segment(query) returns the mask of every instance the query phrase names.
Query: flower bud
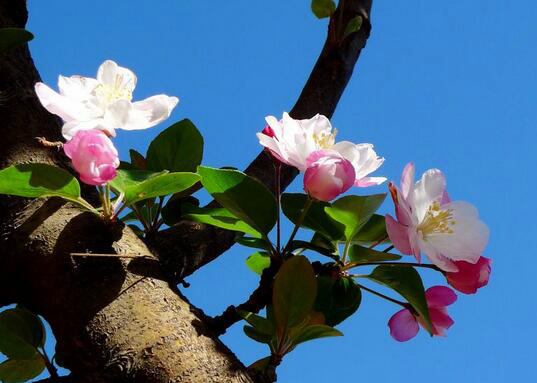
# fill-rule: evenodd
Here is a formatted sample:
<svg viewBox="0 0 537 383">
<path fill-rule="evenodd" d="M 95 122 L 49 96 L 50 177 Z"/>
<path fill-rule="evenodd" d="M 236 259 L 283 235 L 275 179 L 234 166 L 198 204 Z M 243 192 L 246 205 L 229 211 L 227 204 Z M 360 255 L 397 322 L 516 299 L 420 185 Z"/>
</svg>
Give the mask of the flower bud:
<svg viewBox="0 0 537 383">
<path fill-rule="evenodd" d="M 64 145 L 65 154 L 72 160 L 73 166 L 80 176 L 80 180 L 86 184 L 95 185 L 104 185 L 116 176 L 116 169 L 119 165 L 118 153 L 112 142 L 103 131 L 95 129 L 78 131 L 74 137 Z"/>
<path fill-rule="evenodd" d="M 355 171 L 352 163 L 337 152 L 332 150 L 319 150 L 310 154 L 307 159 L 307 168 L 304 177 L 304 190 L 312 197 L 322 201 L 329 201 L 348 190 L 355 183 Z"/>
<path fill-rule="evenodd" d="M 472 294 L 476 293 L 478 289 L 488 284 L 489 277 L 491 272 L 491 260 L 485 257 L 481 256 L 477 263 L 473 264 L 465 261 L 456 261 L 454 262 L 458 268 L 458 272 L 446 272 L 446 277 L 449 284 L 457 290 L 466 294 Z"/>
</svg>

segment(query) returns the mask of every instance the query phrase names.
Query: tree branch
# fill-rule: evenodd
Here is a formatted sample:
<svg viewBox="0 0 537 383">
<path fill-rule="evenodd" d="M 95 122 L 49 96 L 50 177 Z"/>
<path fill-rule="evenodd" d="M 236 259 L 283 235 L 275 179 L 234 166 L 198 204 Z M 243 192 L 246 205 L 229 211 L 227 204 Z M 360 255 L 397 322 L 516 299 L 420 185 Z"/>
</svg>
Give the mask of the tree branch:
<svg viewBox="0 0 537 383">
<path fill-rule="evenodd" d="M 321 53 L 295 105 L 290 112 L 292 117 L 300 119 L 309 118 L 318 113 L 331 118 L 344 91 L 351 77 L 356 63 L 367 41 L 371 30 L 370 15 L 372 0 L 348 0 L 340 2 L 329 23 L 327 37 Z M 159 253 L 181 277 L 188 276 L 204 265 L 212 261 L 231 247 L 234 243 L 237 233 L 197 223 L 182 221 L 173 227 L 160 232 L 150 240 L 150 245 L 157 249 Z M 272 169 L 272 160 L 263 150 L 244 172 L 263 182 L 270 190 L 274 190 L 275 178 Z M 285 189 L 298 174 L 295 168 L 284 165 L 281 171 L 281 190 Z M 349 21 L 357 16 L 361 16 L 363 21 L 360 30 L 345 37 L 343 33 Z"/>
</svg>

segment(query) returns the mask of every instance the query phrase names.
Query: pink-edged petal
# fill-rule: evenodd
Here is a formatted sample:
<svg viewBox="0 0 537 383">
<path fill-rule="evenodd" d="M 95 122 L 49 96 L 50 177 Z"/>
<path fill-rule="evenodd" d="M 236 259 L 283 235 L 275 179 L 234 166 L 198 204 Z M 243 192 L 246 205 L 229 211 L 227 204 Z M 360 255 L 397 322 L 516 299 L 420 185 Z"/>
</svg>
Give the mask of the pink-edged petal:
<svg viewBox="0 0 537 383">
<path fill-rule="evenodd" d="M 410 227 L 413 223 L 413 218 L 412 213 L 410 207 L 407 202 L 403 197 L 399 189 L 391 182 L 389 182 L 388 187 L 391 195 L 394 202 L 396 212 L 396 216 L 399 222 Z"/>
<path fill-rule="evenodd" d="M 412 248 L 410 242 L 409 243 L 408 227 L 396 221 L 391 215 L 387 214 L 385 218 L 386 222 L 386 229 L 389 237 L 396 249 L 402 253 L 402 254 L 411 255 L 413 254 Z"/>
<path fill-rule="evenodd" d="M 457 300 L 457 296 L 454 291 L 450 288 L 445 286 L 433 286 L 426 290 L 425 294 L 429 307 L 436 307 L 436 308 L 448 306 L 455 302 Z"/>
<path fill-rule="evenodd" d="M 419 222 L 422 221 L 427 211 L 433 202 L 440 202 L 446 187 L 446 182 L 444 174 L 439 169 L 429 169 L 423 174 L 421 179 L 415 184 L 408 196 L 409 203 Z"/>
<path fill-rule="evenodd" d="M 388 323 L 390 329 L 390 333 L 393 338 L 398 341 L 401 342 L 407 341 L 415 337 L 419 330 L 419 326 L 418 323 L 410 311 L 405 309 L 398 312 L 391 317 Z"/>
<path fill-rule="evenodd" d="M 401 181 L 401 188 L 402 194 L 404 198 L 408 198 L 409 193 L 412 188 L 414 185 L 415 168 L 413 162 L 409 162 L 405 167 L 402 174 Z"/>
<path fill-rule="evenodd" d="M 444 192 L 441 199 L 440 205 L 442 206 L 447 204 L 451 202 L 451 199 L 447 191 L 448 190 L 444 190 Z"/>
<path fill-rule="evenodd" d="M 357 179 L 354 185 L 354 186 L 361 187 L 366 187 L 379 185 L 383 183 L 388 179 L 384 177 L 364 177 L 360 179 Z"/>
<path fill-rule="evenodd" d="M 422 239 L 421 237 L 417 237 L 418 246 L 427 256 L 431 262 L 442 270 L 448 272 L 457 272 L 458 268 L 454 262 L 450 259 L 445 256 L 436 249 L 430 241 Z"/>
<path fill-rule="evenodd" d="M 434 335 L 441 336 L 445 336 L 445 330 L 449 329 L 454 323 L 454 320 L 447 314 L 447 310 L 443 309 L 433 308 L 429 308 L 429 312 L 432 324 L 433 324 L 433 331 Z"/>
</svg>

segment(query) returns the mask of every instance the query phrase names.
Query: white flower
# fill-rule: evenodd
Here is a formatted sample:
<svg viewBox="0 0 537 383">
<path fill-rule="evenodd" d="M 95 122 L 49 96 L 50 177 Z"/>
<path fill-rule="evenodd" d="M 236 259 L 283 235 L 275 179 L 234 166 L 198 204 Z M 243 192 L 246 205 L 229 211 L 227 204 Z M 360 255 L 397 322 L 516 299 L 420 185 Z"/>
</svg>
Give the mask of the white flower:
<svg viewBox="0 0 537 383">
<path fill-rule="evenodd" d="M 136 130 L 149 128 L 156 125 L 169 117 L 173 109 L 179 101 L 177 97 L 170 97 L 166 95 L 156 95 L 141 101 L 132 102 L 132 94 L 135 88 L 137 79 L 135 74 L 127 68 L 120 67 L 113 61 L 107 60 L 99 67 L 96 79 L 79 76 L 64 77 L 60 75 L 58 80 L 59 94 L 43 83 L 39 82 L 35 84 L 35 91 L 41 103 L 48 111 L 61 117 L 64 122 L 62 133 L 67 140 L 71 139 L 79 130 L 99 129 L 104 131 L 111 136 L 115 136 L 115 129 Z"/>
<path fill-rule="evenodd" d="M 386 225 L 389 236 L 395 246 L 402 254 L 414 255 L 420 262 L 420 252 L 424 252 L 433 264 L 448 272 L 457 272 L 458 268 L 454 261 L 464 261 L 474 264 L 479 261 L 481 255 L 488 241 L 489 232 L 488 228 L 479 218 L 477 209 L 471 204 L 461 201 L 450 201 L 446 191 L 446 182 L 443 173 L 437 169 L 431 169 L 424 173 L 421 179 L 414 184 L 414 165 L 410 162 L 405 168 L 402 176 L 400 189 L 391 183 L 389 187 L 395 204 L 397 220 L 386 214 Z"/>
<path fill-rule="evenodd" d="M 333 130 L 330 122 L 327 117 L 319 114 L 310 119 L 296 120 L 290 117 L 288 113 L 284 113 L 283 118 L 279 121 L 273 116 L 266 117 L 266 122 L 270 128 L 261 133 L 257 133 L 258 141 L 266 148 L 279 160 L 298 169 L 302 172 L 306 171 L 308 167 L 307 157 L 314 152 L 321 150 L 333 150 L 339 153 L 354 166 L 356 177 L 354 185 L 362 187 L 376 185 L 386 181 L 385 177 L 368 177 L 368 175 L 379 168 L 385 159 L 377 157 L 372 144 L 356 144 L 346 141 L 335 143 L 337 131 Z"/>
</svg>

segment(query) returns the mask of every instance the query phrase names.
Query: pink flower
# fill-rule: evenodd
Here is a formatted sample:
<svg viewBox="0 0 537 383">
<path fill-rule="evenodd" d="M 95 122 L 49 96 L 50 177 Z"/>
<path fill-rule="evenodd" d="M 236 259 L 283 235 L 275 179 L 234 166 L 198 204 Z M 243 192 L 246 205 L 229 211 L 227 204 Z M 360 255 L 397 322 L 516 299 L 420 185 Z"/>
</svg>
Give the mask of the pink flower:
<svg viewBox="0 0 537 383">
<path fill-rule="evenodd" d="M 403 171 L 400 189 L 390 182 L 389 187 L 395 206 L 397 221 L 390 215 L 386 215 L 386 226 L 388 234 L 394 245 L 401 253 L 415 256 L 417 260 L 421 262 L 421 252 L 425 253 L 431 262 L 441 269 L 447 272 L 458 272 L 457 261 L 464 261 L 474 264 L 478 261 L 487 243 L 489 234 L 488 228 L 479 218 L 477 210 L 473 205 L 462 201 L 450 201 L 446 191 L 446 182 L 443 173 L 437 169 L 431 169 L 424 173 L 421 179 L 414 184 L 414 165 L 410 162 Z"/>
<path fill-rule="evenodd" d="M 346 191 L 354 184 L 356 176 L 353 164 L 337 152 L 332 150 L 320 150 L 311 153 L 307 159 L 308 166 L 305 173 L 304 180 L 304 190 L 312 197 L 322 201 L 330 201 Z"/>
<path fill-rule="evenodd" d="M 463 261 L 455 262 L 459 270 L 458 272 L 447 272 L 446 275 L 448 283 L 457 290 L 466 294 L 472 294 L 476 293 L 478 289 L 488 284 L 489 277 L 491 272 L 491 260 L 483 256 L 479 258 L 477 263 L 473 264 Z"/>
<path fill-rule="evenodd" d="M 64 144 L 64 150 L 66 154 L 71 160 L 76 171 L 80 174 L 80 178 L 82 182 L 92 185 L 104 185 L 116 176 L 116 169 L 119 165 L 118 153 L 112 142 L 103 131 L 95 129 L 90 130 L 79 130 L 72 139 Z"/>
<path fill-rule="evenodd" d="M 445 336 L 445 331 L 452 326 L 454 322 L 447 312 L 446 307 L 450 305 L 456 301 L 457 297 L 453 290 L 444 286 L 435 286 L 426 290 L 425 294 L 429 310 L 430 318 L 432 323 L 433 335 L 440 336 Z M 392 316 L 389 321 L 390 333 L 393 338 L 400 342 L 407 341 L 415 337 L 419 330 L 419 324 L 424 326 L 422 318 L 416 316 L 408 309 L 403 309 Z"/>
</svg>

